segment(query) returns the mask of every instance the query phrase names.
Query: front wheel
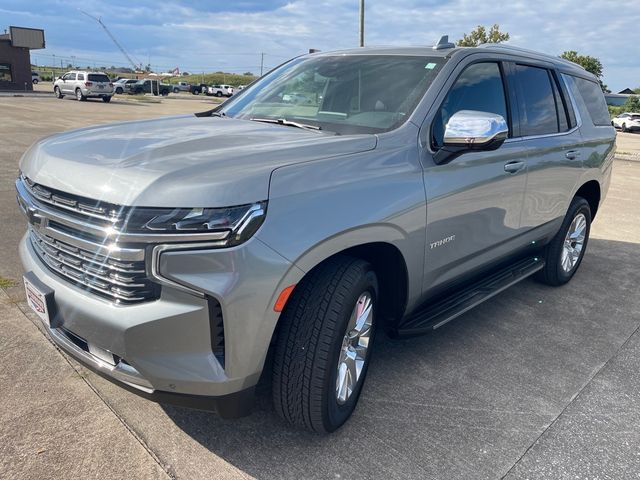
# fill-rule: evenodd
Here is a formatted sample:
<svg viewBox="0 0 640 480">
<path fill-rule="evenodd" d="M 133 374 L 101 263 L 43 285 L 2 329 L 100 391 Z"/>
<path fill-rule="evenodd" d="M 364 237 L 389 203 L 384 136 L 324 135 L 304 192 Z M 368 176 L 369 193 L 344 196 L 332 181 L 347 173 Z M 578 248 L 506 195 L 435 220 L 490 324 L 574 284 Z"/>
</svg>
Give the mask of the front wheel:
<svg viewBox="0 0 640 480">
<path fill-rule="evenodd" d="M 215 96 L 217 97 L 221 97 L 223 96 L 222 92 L 218 91 L 219 92 L 216 92 Z"/>
<path fill-rule="evenodd" d="M 102 97 L 102 101 L 105 103 L 109 103 L 111 101 L 111 97 L 109 96 L 105 96 L 107 97 Z"/>
<path fill-rule="evenodd" d="M 275 408 L 279 415 L 293 425 L 320 433 L 332 432 L 341 426 L 353 413 L 363 386 L 371 356 L 371 347 L 375 336 L 378 292 L 377 277 L 370 264 L 360 259 L 346 256 L 337 256 L 316 267 L 293 291 L 280 320 L 280 328 L 274 356 L 273 377 L 273 397 Z"/>
<path fill-rule="evenodd" d="M 61 99 L 65 96 L 61 93 L 61 92 L 60 88 L 56 86 L 54 89 L 54 93 L 56 97 L 56 98 Z"/>
<path fill-rule="evenodd" d="M 554 286 L 562 285 L 569 282 L 578 269 L 585 253 L 589 237 L 591 221 L 591 210 L 588 202 L 583 197 L 575 197 L 570 206 L 560 229 L 552 241 L 546 248 L 544 253 L 545 267 L 537 275 L 537 279 L 544 283 Z"/>
<path fill-rule="evenodd" d="M 118 87 L 115 92 L 117 94 L 121 94 L 123 93 L 123 89 L 119 87 Z"/>
<path fill-rule="evenodd" d="M 627 124 L 622 124 L 622 127 L 621 128 L 622 132 L 626 132 L 624 133 L 628 132 L 626 125 Z"/>
</svg>

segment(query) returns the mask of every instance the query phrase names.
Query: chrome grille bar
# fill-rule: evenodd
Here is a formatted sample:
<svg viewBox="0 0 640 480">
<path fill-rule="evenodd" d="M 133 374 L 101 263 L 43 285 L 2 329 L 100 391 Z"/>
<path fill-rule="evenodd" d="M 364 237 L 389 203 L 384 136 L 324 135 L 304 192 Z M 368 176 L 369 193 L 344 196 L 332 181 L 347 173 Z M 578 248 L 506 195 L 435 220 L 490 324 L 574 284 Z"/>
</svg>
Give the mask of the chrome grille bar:
<svg viewBox="0 0 640 480">
<path fill-rule="evenodd" d="M 69 250 L 76 248 L 38 232 L 35 228 L 29 228 L 29 235 L 31 244 L 39 258 L 53 271 L 68 280 L 117 303 L 130 303 L 150 300 L 157 297 L 157 289 L 146 277 L 144 267 L 144 261 L 130 263 L 134 267 L 130 270 L 122 269 L 116 270 L 112 269 L 108 258 L 104 257 L 101 260 L 97 258 L 91 259 L 87 258 L 88 252 L 82 252 L 82 254 L 70 254 Z"/>
</svg>

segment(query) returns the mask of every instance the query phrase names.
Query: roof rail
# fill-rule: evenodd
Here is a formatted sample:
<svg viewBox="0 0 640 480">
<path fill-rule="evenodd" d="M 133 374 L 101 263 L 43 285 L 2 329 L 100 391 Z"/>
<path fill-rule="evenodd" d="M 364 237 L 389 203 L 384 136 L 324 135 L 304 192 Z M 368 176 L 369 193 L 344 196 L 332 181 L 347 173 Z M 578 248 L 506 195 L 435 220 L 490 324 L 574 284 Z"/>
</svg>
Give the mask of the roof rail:
<svg viewBox="0 0 640 480">
<path fill-rule="evenodd" d="M 456 45 L 448 41 L 448 35 L 442 35 L 437 44 L 433 46 L 433 50 L 438 50 L 454 48 L 456 47 Z"/>
<path fill-rule="evenodd" d="M 491 48 L 504 50 L 509 51 L 516 53 L 521 53 L 532 54 L 536 55 L 540 57 L 545 57 L 551 59 L 556 62 L 562 63 L 573 66 L 578 67 L 584 70 L 584 67 L 574 62 L 565 59 L 558 56 L 554 56 L 530 49 L 505 44 L 493 43 L 485 43 L 477 46 L 480 48 Z"/>
</svg>

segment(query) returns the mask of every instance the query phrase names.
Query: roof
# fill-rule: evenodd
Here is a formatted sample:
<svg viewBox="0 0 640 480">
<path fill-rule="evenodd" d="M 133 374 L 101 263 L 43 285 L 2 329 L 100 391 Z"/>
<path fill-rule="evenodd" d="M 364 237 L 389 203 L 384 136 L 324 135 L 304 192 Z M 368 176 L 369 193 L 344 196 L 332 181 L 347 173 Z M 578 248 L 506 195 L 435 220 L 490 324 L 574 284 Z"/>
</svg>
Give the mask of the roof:
<svg viewBox="0 0 640 480">
<path fill-rule="evenodd" d="M 313 53 L 308 55 L 317 56 L 350 55 L 400 55 L 438 57 L 449 57 L 458 52 L 465 51 L 481 50 L 484 52 L 489 52 L 521 56 L 552 63 L 563 70 L 582 75 L 593 76 L 581 66 L 575 63 L 556 56 L 506 44 L 493 44 L 489 43 L 474 47 L 459 47 L 436 49 L 432 46 L 378 46 L 364 47 L 342 50 Z"/>
</svg>

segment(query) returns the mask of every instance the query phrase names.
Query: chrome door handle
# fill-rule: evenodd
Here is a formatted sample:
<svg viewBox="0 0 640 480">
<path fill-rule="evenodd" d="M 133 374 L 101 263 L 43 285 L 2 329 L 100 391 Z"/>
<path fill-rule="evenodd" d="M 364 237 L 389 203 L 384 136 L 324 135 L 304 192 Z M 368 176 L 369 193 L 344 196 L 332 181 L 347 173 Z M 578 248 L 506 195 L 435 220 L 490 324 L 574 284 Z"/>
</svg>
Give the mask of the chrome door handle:
<svg viewBox="0 0 640 480">
<path fill-rule="evenodd" d="M 510 162 L 504 165 L 504 168 L 505 172 L 511 173 L 515 173 L 523 169 L 525 165 L 526 164 L 522 161 L 513 161 L 515 162 Z"/>
<path fill-rule="evenodd" d="M 580 151 L 576 150 L 570 150 L 565 153 L 565 157 L 570 160 L 573 160 L 580 156 Z"/>
</svg>

